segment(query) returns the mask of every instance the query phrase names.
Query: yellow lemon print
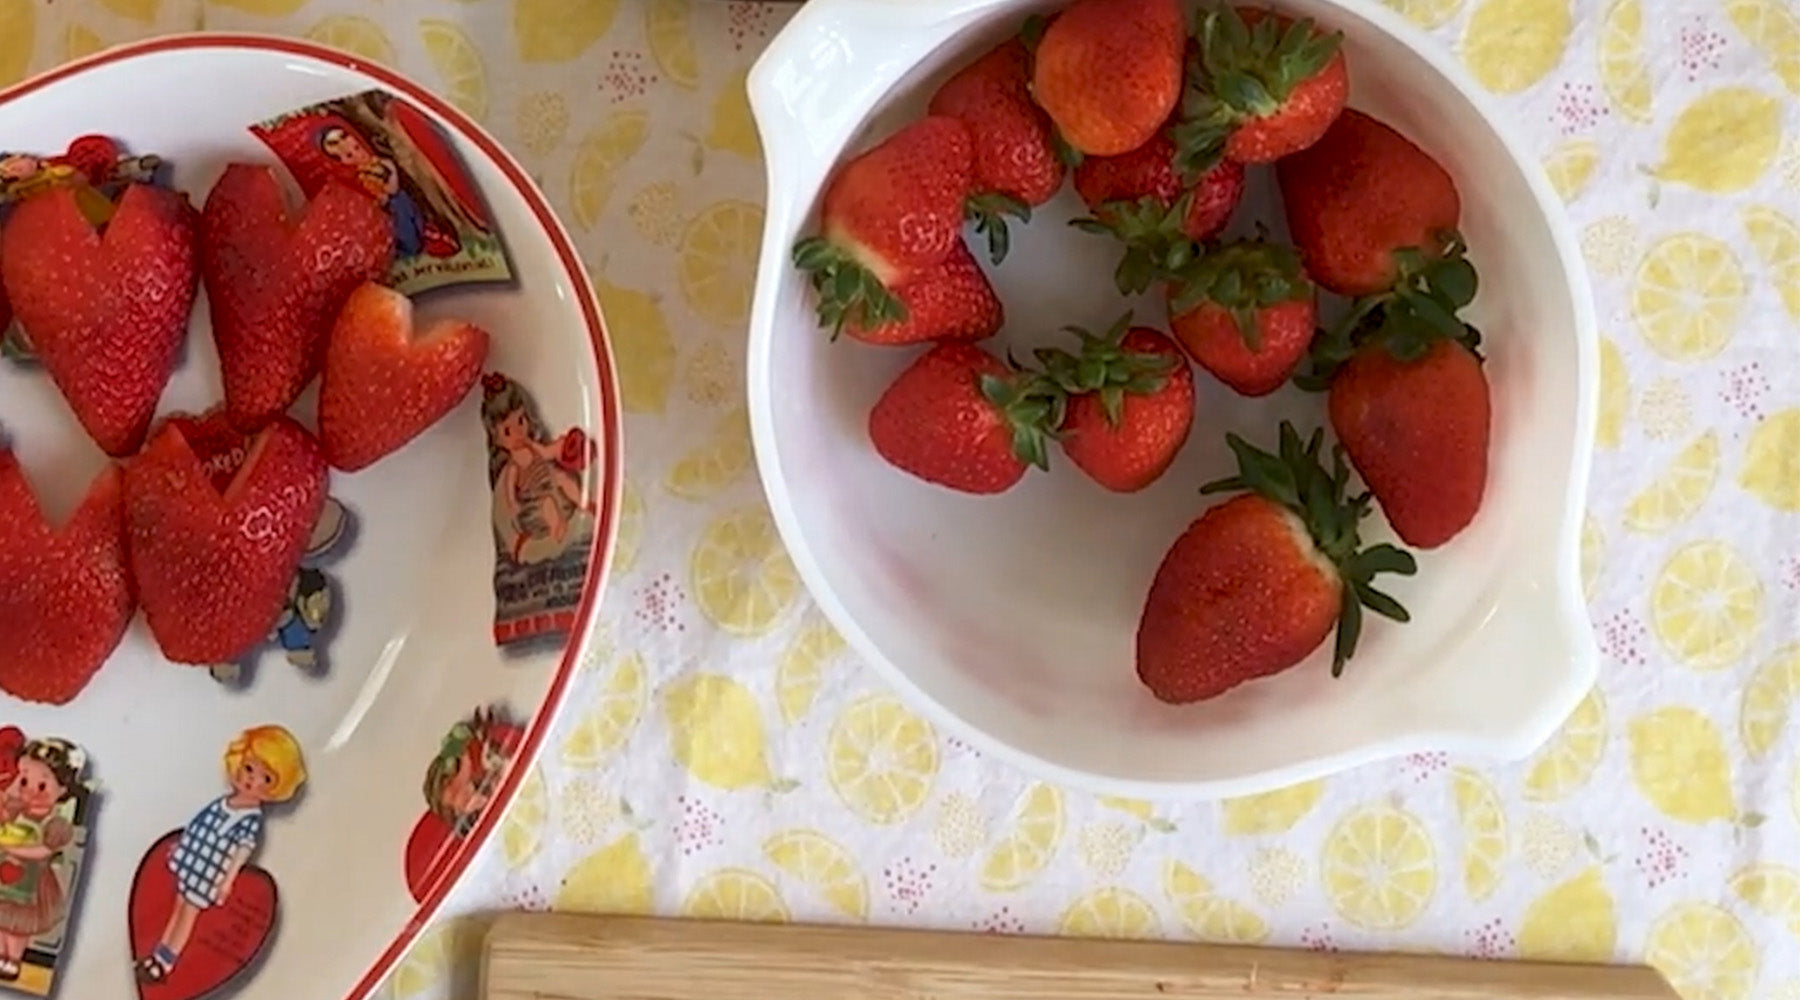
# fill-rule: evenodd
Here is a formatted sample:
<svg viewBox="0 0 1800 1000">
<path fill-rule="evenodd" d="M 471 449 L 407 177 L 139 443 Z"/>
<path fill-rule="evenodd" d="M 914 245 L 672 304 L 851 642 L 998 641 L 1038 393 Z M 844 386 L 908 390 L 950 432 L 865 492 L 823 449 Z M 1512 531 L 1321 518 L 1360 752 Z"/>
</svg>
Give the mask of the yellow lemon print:
<svg viewBox="0 0 1800 1000">
<path fill-rule="evenodd" d="M 1165 833 L 1174 831 L 1176 827 L 1172 822 L 1157 815 L 1155 805 L 1147 801 L 1115 796 L 1099 796 L 1096 801 L 1101 806 L 1133 816 L 1149 828 L 1155 831 Z"/>
<path fill-rule="evenodd" d="M 520 61 L 531 63 L 555 63 L 571 61 L 581 56 L 609 31 L 618 12 L 620 0 L 514 0 L 513 21 Z"/>
<path fill-rule="evenodd" d="M 1326 895 L 1338 913 L 1350 924 L 1366 930 L 1399 930 L 1415 922 L 1428 904 L 1436 888 L 1436 865 L 1432 841 L 1424 825 L 1409 812 L 1389 806 L 1365 806 L 1342 818 L 1325 841 L 1321 863 L 1321 877 Z"/>
<path fill-rule="evenodd" d="M 147 23 L 155 22 L 161 8 L 161 0 L 102 0 L 101 6 L 121 16 Z"/>
<path fill-rule="evenodd" d="M 1573 201 L 1585 191 L 1600 162 L 1600 151 L 1597 143 L 1591 139 L 1581 138 L 1567 141 L 1556 148 L 1544 161 L 1544 168 L 1552 186 L 1565 203 Z"/>
<path fill-rule="evenodd" d="M 766 509 L 759 507 L 724 512 L 707 527 L 690 557 L 691 586 L 699 608 L 708 619 L 728 634 L 747 637 L 761 636 L 772 630 L 801 593 L 801 583 Z"/>
<path fill-rule="evenodd" d="M 649 116 L 642 108 L 628 107 L 613 111 L 583 139 L 576 152 L 570 175 L 570 198 L 576 223 L 585 230 L 594 228 L 600 221 L 613 190 L 617 170 L 641 150 L 649 134 Z"/>
<path fill-rule="evenodd" d="M 1772 414 L 1761 421 L 1751 435 L 1739 479 L 1740 486 L 1762 502 L 1777 510 L 1789 512 L 1800 511 L 1800 409 L 1789 409 Z"/>
<path fill-rule="evenodd" d="M 447 994 L 452 980 L 460 970 L 469 970 L 478 967 L 484 935 L 481 921 L 462 916 L 438 923 L 420 935 L 396 968 L 390 982 L 394 1000 L 417 1000 L 426 996 Z"/>
<path fill-rule="evenodd" d="M 1604 566 L 1604 555 L 1605 541 L 1597 520 L 1590 514 L 1584 517 L 1580 546 L 1581 573 L 1584 596 L 1587 600 L 1591 601 L 1598 584 L 1600 574 Z"/>
<path fill-rule="evenodd" d="M 814 830 L 798 830 L 779 833 L 769 838 L 763 845 L 764 856 L 778 869 L 816 891 L 838 912 L 855 920 L 866 920 L 868 909 L 868 892 L 866 880 L 850 852 L 828 837 Z"/>
<path fill-rule="evenodd" d="M 1580 875 L 1547 891 L 1527 907 L 1517 937 L 1519 958 L 1537 961 L 1603 963 L 1612 960 L 1617 940 L 1616 906 L 1599 868 L 1591 868 Z"/>
<path fill-rule="evenodd" d="M 1485 0 L 1474 11 L 1466 24 L 1461 45 L 1462 58 L 1478 82 L 1492 92 L 1506 94 L 1525 90 L 1539 81 L 1560 63 L 1574 23 L 1567 0 Z"/>
<path fill-rule="evenodd" d="M 1731 780 L 1731 764 L 1719 731 L 1709 718 L 1690 707 L 1672 706 L 1636 717 L 1628 726 L 1632 778 L 1644 798 L 1668 817 L 1691 824 L 1733 819 L 1736 815 Z"/>
<path fill-rule="evenodd" d="M 563 742 L 561 753 L 562 762 L 570 768 L 595 768 L 606 762 L 631 737 L 647 704 L 647 669 L 640 655 L 634 652 L 621 658 L 598 693 L 594 704 L 585 711 Z"/>
<path fill-rule="evenodd" d="M 6 86 L 23 78 L 29 69 L 31 57 L 35 44 L 36 18 L 36 0 L 0 0 L 0 86 Z"/>
<path fill-rule="evenodd" d="M 1754 570 L 1734 548 L 1718 540 L 1690 543 L 1675 552 L 1660 572 L 1650 592 L 1653 633 L 1679 662 L 1693 670 L 1706 671 L 1722 669 L 1736 663 L 1746 653 L 1758 627 L 1763 596 L 1762 585 Z"/>
<path fill-rule="evenodd" d="M 666 80 L 682 88 L 692 89 L 698 86 L 700 75 L 699 59 L 691 28 L 692 0 L 650 0 L 646 5 L 646 34 L 653 56 Z"/>
<path fill-rule="evenodd" d="M 641 915 L 650 913 L 654 905 L 653 882 L 650 864 L 643 852 L 637 833 L 629 833 L 608 846 L 600 848 L 572 867 L 565 875 L 554 902 L 554 909 L 560 912 Z"/>
<path fill-rule="evenodd" d="M 637 234 L 650 243 L 661 246 L 671 246 L 678 242 L 681 232 L 681 190 L 674 181 L 656 181 L 642 189 L 633 196 L 627 207 L 628 218 Z"/>
<path fill-rule="evenodd" d="M 1108 887 L 1091 891 L 1074 901 L 1062 914 L 1058 926 L 1058 934 L 1067 937 L 1113 939 L 1150 939 L 1160 937 L 1161 925 L 1154 907 L 1141 896 L 1127 889 Z"/>
<path fill-rule="evenodd" d="M 71 24 L 66 31 L 64 38 L 63 57 L 64 61 L 73 61 L 101 51 L 106 47 L 104 40 L 92 29 L 82 24 Z"/>
<path fill-rule="evenodd" d="M 1628 504 L 1624 513 L 1624 526 L 1633 531 L 1649 534 L 1660 534 L 1694 516 L 1709 497 L 1717 478 L 1720 454 L 1717 434 L 1709 430 L 1680 451 L 1653 484 L 1636 495 Z"/>
<path fill-rule="evenodd" d="M 789 914 L 777 888 L 768 879 L 757 873 L 742 869 L 723 869 L 710 874 L 697 883 L 684 900 L 681 915 L 687 919 L 777 923 L 789 922 Z"/>
<path fill-rule="evenodd" d="M 694 315 L 717 326 L 740 328 L 749 314 L 764 215 L 760 206 L 744 201 L 722 201 L 701 211 L 684 231 L 678 251 L 678 282 Z"/>
<path fill-rule="evenodd" d="M 1769 660 L 1759 667 L 1744 690 L 1740 712 L 1740 735 L 1746 749 L 1753 759 L 1765 758 L 1780 739 L 1796 694 L 1800 692 L 1800 644 L 1787 644 L 1776 650 Z"/>
<path fill-rule="evenodd" d="M 808 715 L 824 683 L 826 667 L 847 650 L 847 643 L 829 623 L 823 620 L 815 620 L 803 625 L 777 660 L 776 679 L 777 700 L 785 723 L 795 726 Z"/>
<path fill-rule="evenodd" d="M 566 135 L 570 122 L 570 114 L 566 102 L 561 94 L 555 91 L 539 91 L 522 96 L 517 104 L 515 129 L 525 149 L 534 157 L 545 157 L 559 147 Z"/>
<path fill-rule="evenodd" d="M 1065 818 L 1062 793 L 1053 786 L 1037 782 L 1026 791 L 1008 832 L 988 855 L 983 865 L 980 878 L 983 889 L 993 892 L 1013 891 L 1026 885 L 1044 869 L 1055 855 L 1063 836 Z"/>
<path fill-rule="evenodd" d="M 938 739 L 931 727 L 891 696 L 877 695 L 862 699 L 845 708 L 831 728 L 826 745 L 826 772 L 833 790 L 852 813 L 867 823 L 887 826 L 911 817 L 926 801 L 939 769 Z"/>
<path fill-rule="evenodd" d="M 1742 220 L 1754 250 L 1769 276 L 1790 318 L 1800 324 L 1800 226 L 1791 218 L 1768 206 L 1754 205 L 1743 209 Z"/>
<path fill-rule="evenodd" d="M 455 24 L 447 21 L 427 19 L 421 22 L 419 32 L 422 45 L 440 81 L 440 91 L 452 104 L 478 122 L 486 120 L 489 110 L 488 78 L 484 62 L 478 48 L 465 32 Z"/>
<path fill-rule="evenodd" d="M 611 572 L 615 574 L 626 574 L 633 568 L 642 545 L 645 530 L 646 510 L 641 496 L 632 480 L 626 479 L 622 484 L 620 518 Z"/>
<path fill-rule="evenodd" d="M 1636 223 L 1627 216 L 1611 215 L 1599 219 L 1587 225 L 1581 234 L 1580 247 L 1585 260 L 1596 273 L 1612 277 L 1619 277 L 1627 273 L 1638 258 L 1641 240 Z"/>
<path fill-rule="evenodd" d="M 1602 758 L 1607 738 L 1605 701 L 1596 687 L 1577 706 L 1570 717 L 1532 761 L 1524 781 L 1524 796 L 1528 801 L 1543 802 L 1560 800 L 1588 783 Z"/>
<path fill-rule="evenodd" d="M 1759 964 L 1756 949 L 1744 927 L 1735 916 L 1712 904 L 1688 903 L 1676 905 L 1652 925 L 1647 942 L 1645 961 L 1664 975 L 1679 996 L 1715 1000 L 1745 1000 L 1754 985 Z"/>
<path fill-rule="evenodd" d="M 1462 0 L 1384 0 L 1385 3 L 1422 28 L 1431 29 L 1439 27 L 1448 22 L 1462 8 Z"/>
<path fill-rule="evenodd" d="M 343 51 L 378 65 L 391 66 L 398 60 L 391 42 L 380 25 L 365 17 L 346 15 L 333 15 L 322 20 L 307 31 L 306 36 L 309 40 Z"/>
<path fill-rule="evenodd" d="M 664 413 L 676 373 L 677 349 L 658 297 L 653 294 L 612 284 L 596 273 L 593 278 L 601 304 L 619 375 L 621 404 L 627 412 Z"/>
<path fill-rule="evenodd" d="M 1756 864 L 1739 871 L 1728 880 L 1728 887 L 1733 894 L 1759 913 L 1784 923 L 1793 934 L 1800 935 L 1800 871 L 1785 866 L 1770 864 Z"/>
<path fill-rule="evenodd" d="M 705 142 L 708 148 L 734 153 L 759 162 L 762 154 L 759 135 L 747 95 L 748 66 L 727 79 L 715 98 L 712 106 L 710 127 Z"/>
<path fill-rule="evenodd" d="M 686 500 L 701 501 L 712 498 L 736 482 L 752 466 L 753 458 L 750 426 L 746 409 L 740 407 L 719 420 L 708 440 L 704 442 L 678 460 L 665 481 L 665 491 Z"/>
<path fill-rule="evenodd" d="M 1463 881 L 1470 898 L 1479 901 L 1491 896 L 1501 880 L 1508 851 L 1507 825 L 1498 795 L 1486 780 L 1469 768 L 1459 767 L 1451 771 L 1452 794 L 1464 840 Z"/>
<path fill-rule="evenodd" d="M 1639 266 L 1630 295 L 1631 310 L 1643 339 L 1660 355 L 1674 361 L 1693 362 L 1717 355 L 1733 337 L 1748 288 L 1741 265 L 1730 247 L 1711 237 L 1689 232 L 1665 237 L 1652 247 Z"/>
<path fill-rule="evenodd" d="M 286 17 L 296 13 L 306 6 L 309 0 L 207 0 L 212 4 L 241 11 L 247 13 L 267 17 Z"/>
<path fill-rule="evenodd" d="M 1710 193 L 1728 193 L 1743 190 L 1756 182 L 1774 161 L 1781 145 L 1782 100 L 1747 87 L 1728 85 L 1701 96 L 1680 113 L 1665 139 L 1662 163 L 1652 171 L 1660 179 L 1686 185 Z"/>
<path fill-rule="evenodd" d="M 1643 13 L 1640 0 L 1617 0 L 1608 10 L 1603 20 L 1599 54 L 1601 85 L 1613 107 L 1627 120 L 1639 123 L 1650 122 L 1653 87 L 1642 53 Z"/>
<path fill-rule="evenodd" d="M 1800 96 L 1800 18 L 1784 0 L 1726 0 L 1724 5 L 1728 16 L 1746 40 L 1760 49 L 1788 90 Z"/>
<path fill-rule="evenodd" d="M 1183 923 L 1192 934 L 1201 941 L 1226 944 L 1260 944 L 1269 936 L 1269 926 L 1257 913 L 1242 904 L 1218 895 L 1204 877 L 1181 862 L 1172 860 L 1164 866 L 1163 889 Z"/>
<path fill-rule="evenodd" d="M 500 826 L 499 835 L 503 854 L 509 866 L 516 870 L 530 862 L 540 849 L 549 812 L 549 800 L 541 770 L 534 766 L 518 788 L 514 799 L 507 809 Z"/>
<path fill-rule="evenodd" d="M 750 692 L 734 679 L 720 675 L 701 673 L 678 680 L 667 688 L 662 700 L 674 758 L 698 780 L 721 789 L 772 788 L 781 792 L 795 787 L 791 781 L 776 781 L 768 760 L 766 737 L 759 707 Z"/>
<path fill-rule="evenodd" d="M 1602 448 L 1616 448 L 1622 439 L 1625 422 L 1630 409 L 1629 373 L 1622 353 L 1611 338 L 1601 338 L 1599 354 L 1599 410 L 1596 428 L 1596 445 Z"/>
<path fill-rule="evenodd" d="M 1318 779 L 1263 793 L 1226 800 L 1221 804 L 1222 826 L 1227 834 L 1240 836 L 1272 834 L 1286 832 L 1307 815 L 1318 802 L 1324 790 L 1324 780 Z"/>
</svg>

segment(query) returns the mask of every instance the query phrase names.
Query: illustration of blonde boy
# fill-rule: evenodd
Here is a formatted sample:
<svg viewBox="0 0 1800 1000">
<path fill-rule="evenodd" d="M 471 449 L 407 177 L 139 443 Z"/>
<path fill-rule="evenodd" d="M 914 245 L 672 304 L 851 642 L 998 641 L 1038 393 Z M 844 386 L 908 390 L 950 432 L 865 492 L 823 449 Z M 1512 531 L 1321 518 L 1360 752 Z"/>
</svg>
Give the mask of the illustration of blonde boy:
<svg viewBox="0 0 1800 1000">
<path fill-rule="evenodd" d="M 157 946 L 135 963 L 139 981 L 160 984 L 176 966 L 200 915 L 228 899 L 239 872 L 256 851 L 263 837 L 265 804 L 289 801 L 308 777 L 299 743 L 291 733 L 279 726 L 268 725 L 247 729 L 229 745 L 223 761 L 230 792 L 210 802 L 186 824 L 167 861 L 177 887 L 172 909 Z"/>
</svg>

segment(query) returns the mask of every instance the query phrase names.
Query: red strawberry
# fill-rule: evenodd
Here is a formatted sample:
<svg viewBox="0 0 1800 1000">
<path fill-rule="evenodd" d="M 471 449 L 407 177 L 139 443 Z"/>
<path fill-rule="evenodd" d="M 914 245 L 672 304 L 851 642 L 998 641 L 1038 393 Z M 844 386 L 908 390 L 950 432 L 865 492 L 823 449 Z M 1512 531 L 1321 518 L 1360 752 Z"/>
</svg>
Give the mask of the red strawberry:
<svg viewBox="0 0 1800 1000">
<path fill-rule="evenodd" d="M 1182 105 L 1182 124 L 1176 138 L 1187 161 L 1209 161 L 1220 154 L 1245 163 L 1268 163 L 1306 149 L 1318 141 L 1344 109 L 1349 87 L 1346 61 L 1341 49 L 1342 33 L 1324 33 L 1309 19 L 1297 21 L 1260 10 L 1228 7 L 1204 12 L 1196 34 L 1197 44 Z"/>
<path fill-rule="evenodd" d="M 1076 0 L 1046 27 L 1035 53 L 1032 92 L 1070 147 L 1084 155 L 1120 155 L 1144 145 L 1162 126 L 1180 99 L 1187 32 L 1184 14 L 1176 0 Z"/>
<path fill-rule="evenodd" d="M 236 164 L 229 167 L 208 196 L 201 219 L 203 272 L 231 421 L 246 430 L 256 430 L 283 414 L 320 370 L 326 336 L 349 294 L 359 285 L 385 276 L 394 255 L 392 226 L 385 212 L 367 195 L 337 183 L 325 186 L 298 215 L 291 212 L 274 173 L 267 167 Z"/>
<path fill-rule="evenodd" d="M 1361 630 L 1363 606 L 1403 623 L 1406 610 L 1371 584 L 1378 573 L 1412 574 L 1416 568 L 1412 555 L 1386 543 L 1363 549 L 1357 527 L 1368 511 L 1368 496 L 1345 497 L 1349 471 L 1339 450 L 1329 471 L 1321 464 L 1322 430 L 1304 444 L 1290 423 L 1281 423 L 1279 455 L 1260 451 L 1233 434 L 1226 439 L 1239 461 L 1239 476 L 1207 485 L 1202 492 L 1247 491 L 1206 511 L 1174 542 L 1155 574 L 1136 632 L 1138 677 L 1160 701 L 1186 703 L 1215 697 L 1247 681 L 1281 672 L 1305 659 L 1336 629 L 1332 674 L 1336 676 L 1353 653 Z"/>
<path fill-rule="evenodd" d="M 319 433 L 325 456 L 331 465 L 346 472 L 360 470 L 405 445 L 452 411 L 475 385 L 487 356 L 490 336 L 480 328 L 458 320 L 441 320 L 415 331 L 412 303 L 404 294 L 370 282 L 352 293 L 330 334 L 319 400 Z"/>
<path fill-rule="evenodd" d="M 1084 231 L 1113 235 L 1126 246 L 1114 276 L 1116 285 L 1127 295 L 1139 293 L 1192 258 L 1195 242 L 1213 238 L 1226 227 L 1243 195 L 1246 175 L 1241 165 L 1229 159 L 1220 160 L 1191 180 L 1176 168 L 1174 143 L 1162 132 L 1140 148 L 1118 157 L 1085 157 L 1074 173 L 1074 185 L 1094 216 L 1074 221 Z"/>
<path fill-rule="evenodd" d="M 89 435 L 111 456 L 134 454 L 142 444 L 187 334 L 198 275 L 195 213 L 183 195 L 157 187 L 134 185 L 127 188 L 102 233 L 83 215 L 73 187 L 58 187 L 20 203 L 8 217 L 0 243 L 4 283 L 21 326 L 29 332 L 37 355 Z"/>
<path fill-rule="evenodd" d="M 801 239 L 793 248 L 793 260 L 817 290 L 819 324 L 837 334 L 848 321 L 867 328 L 906 319 L 905 309 L 891 290 L 942 263 L 960 242 L 964 205 L 972 186 L 972 147 L 968 128 L 957 118 L 929 116 L 910 125 L 842 166 L 825 190 L 821 213 L 822 235 Z"/>
<path fill-rule="evenodd" d="M 904 309 L 905 318 L 865 330 L 855 318 L 846 321 L 845 331 L 856 340 L 879 345 L 903 345 L 935 340 L 979 340 L 994 335 L 1004 323 L 1003 307 L 986 275 L 965 246 L 959 243 L 944 262 L 893 290 Z"/>
<path fill-rule="evenodd" d="M 203 461 L 185 437 L 181 420 L 166 421 L 125 471 L 126 513 L 132 574 L 149 625 L 165 656 L 173 662 L 208 665 L 233 662 L 266 639 L 287 598 L 289 587 L 326 498 L 328 471 L 317 441 L 295 421 L 280 414 L 251 439 L 245 458 L 224 491 L 216 488 Z"/>
<path fill-rule="evenodd" d="M 916 359 L 886 390 L 870 412 L 869 433 L 877 452 L 892 465 L 921 479 L 964 492 L 982 494 L 1002 493 L 1022 480 L 1028 466 L 1047 467 L 1046 438 L 1060 418 L 1060 397 L 1055 388 L 1036 375 L 1013 371 L 990 354 L 968 343 L 940 343 Z"/>
<path fill-rule="evenodd" d="M 1220 245 L 1189 264 L 1168 289 L 1172 331 L 1195 361 L 1241 395 L 1254 397 L 1266 395 L 1281 387 L 1305 358 L 1316 329 L 1316 292 L 1291 247 L 1249 240 Z"/>
<path fill-rule="evenodd" d="M 1082 343 L 1078 356 L 1055 349 L 1037 352 L 1048 376 L 1070 395 L 1059 433 L 1063 449 L 1073 463 L 1103 487 L 1116 492 L 1138 492 L 1162 476 L 1188 438 L 1194 415 L 1194 379 L 1180 348 L 1164 334 L 1148 327 L 1131 327 L 1129 313 L 1100 337 L 1071 327 Z"/>
<path fill-rule="evenodd" d="M 1290 232 L 1314 282 L 1346 297 L 1374 294 L 1393 288 L 1400 276 L 1398 252 L 1411 249 L 1427 257 L 1441 255 L 1453 242 L 1460 219 L 1460 198 L 1453 180 L 1438 162 L 1394 129 L 1365 114 L 1348 109 L 1315 145 L 1276 164 L 1276 173 Z"/>
<path fill-rule="evenodd" d="M 135 609 L 127 565 L 122 479 L 117 467 L 108 465 L 92 483 L 83 501 L 65 524 L 55 528 L 45 518 L 14 454 L 0 449 L 0 690 L 27 701 L 64 704 L 80 693 L 120 643 Z"/>
</svg>

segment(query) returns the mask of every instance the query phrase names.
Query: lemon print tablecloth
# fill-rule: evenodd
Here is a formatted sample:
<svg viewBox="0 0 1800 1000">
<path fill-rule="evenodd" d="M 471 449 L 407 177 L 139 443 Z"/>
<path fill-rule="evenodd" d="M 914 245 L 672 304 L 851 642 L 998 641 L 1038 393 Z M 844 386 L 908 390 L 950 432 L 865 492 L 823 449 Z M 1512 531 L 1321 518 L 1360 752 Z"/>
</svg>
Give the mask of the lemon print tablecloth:
<svg viewBox="0 0 1800 1000">
<path fill-rule="evenodd" d="M 757 141 L 742 90 L 747 69 L 788 8 L 704 0 L 0 0 L 0 83 L 128 37 L 199 27 L 308 35 L 394 65 L 439 88 L 485 123 L 527 163 L 579 237 L 604 299 L 620 356 L 630 443 L 623 538 L 597 650 L 523 795 L 450 910 L 384 988 L 404 1000 L 472 997 L 470 952 L 484 911 L 516 907 L 909 924 L 992 931 L 1147 936 L 1585 960 L 1650 960 L 1692 1000 L 1800 999 L 1800 726 L 1787 723 L 1800 671 L 1800 20 L 1792 0 L 1392 0 L 1467 64 L 1545 163 L 1573 218 L 1595 280 L 1603 337 L 1597 469 L 1583 540 L 1587 588 L 1605 659 L 1600 685 L 1543 751 L 1512 767 L 1422 754 L 1250 799 L 1200 807 L 1099 799 L 1034 782 L 932 729 L 859 663 L 809 603 L 767 515 L 753 470 L 740 383 L 762 190 Z"/>
</svg>

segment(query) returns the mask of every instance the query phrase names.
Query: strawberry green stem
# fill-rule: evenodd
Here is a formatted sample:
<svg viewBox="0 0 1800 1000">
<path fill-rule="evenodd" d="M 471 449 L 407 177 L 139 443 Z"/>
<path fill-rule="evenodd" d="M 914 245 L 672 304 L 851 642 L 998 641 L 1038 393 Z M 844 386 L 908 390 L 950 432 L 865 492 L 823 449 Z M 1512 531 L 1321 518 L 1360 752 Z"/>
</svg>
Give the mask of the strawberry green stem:
<svg viewBox="0 0 1800 1000">
<path fill-rule="evenodd" d="M 1153 196 L 1104 202 L 1095 209 L 1093 215 L 1072 220 L 1069 224 L 1085 232 L 1114 236 L 1125 248 L 1114 274 L 1115 285 L 1125 295 L 1140 294 L 1158 282 L 1168 280 L 1182 269 L 1199 251 L 1198 245 L 1185 232 L 1185 220 L 1192 207 L 1194 192 L 1190 189 L 1168 206 Z"/>
<path fill-rule="evenodd" d="M 970 197 L 965 201 L 964 210 L 965 219 L 974 223 L 977 234 L 986 236 L 991 263 L 998 265 L 1003 261 L 1011 247 L 1007 216 L 1017 217 L 1022 223 L 1029 223 L 1031 216 L 1031 208 L 1021 200 L 999 192 L 983 192 Z"/>
<path fill-rule="evenodd" d="M 1275 16 L 1264 16 L 1252 27 L 1234 7 L 1227 5 L 1203 12 L 1195 31 L 1197 43 L 1190 58 L 1179 121 L 1171 133 L 1177 147 L 1177 166 L 1186 173 L 1202 172 L 1216 162 L 1232 132 L 1245 120 L 1269 116 L 1279 111 L 1297 86 L 1325 69 L 1341 48 L 1342 32 L 1322 33 L 1310 19 L 1297 19 L 1284 28 Z"/>
<path fill-rule="evenodd" d="M 979 386 L 983 395 L 1005 421 L 1011 434 L 1013 453 L 1020 461 L 1040 469 L 1048 469 L 1049 441 L 1053 439 L 1066 414 L 1066 396 L 1058 385 L 1041 374 L 1028 369 L 1015 367 L 1013 372 L 1005 376 L 986 374 L 980 376 Z"/>
<path fill-rule="evenodd" d="M 1126 312 L 1104 334 L 1096 335 L 1074 326 L 1063 328 L 1079 339 L 1079 352 L 1073 354 L 1058 348 L 1039 348 L 1033 353 L 1043 368 L 1044 376 L 1069 396 L 1096 394 L 1109 425 L 1116 428 L 1122 418 L 1124 400 L 1129 395 L 1150 395 L 1160 391 L 1181 361 L 1171 354 L 1128 350 L 1121 343 L 1131 328 L 1132 313 Z"/>
<path fill-rule="evenodd" d="M 1171 315 L 1181 315 L 1205 303 L 1215 303 L 1232 314 L 1247 348 L 1253 353 L 1262 349 L 1257 317 L 1259 310 L 1295 301 L 1310 301 L 1316 293 L 1297 252 L 1291 247 L 1258 239 L 1220 243 L 1194 259 L 1172 275 L 1170 307 Z"/>
<path fill-rule="evenodd" d="M 847 251 L 823 238 L 814 236 L 797 241 L 793 250 L 793 262 L 808 278 L 818 297 L 817 314 L 820 327 L 830 330 L 834 341 L 840 336 L 846 323 L 853 323 L 859 328 L 867 330 L 906 320 L 908 312 L 905 306 L 876 276 Z"/>
</svg>

